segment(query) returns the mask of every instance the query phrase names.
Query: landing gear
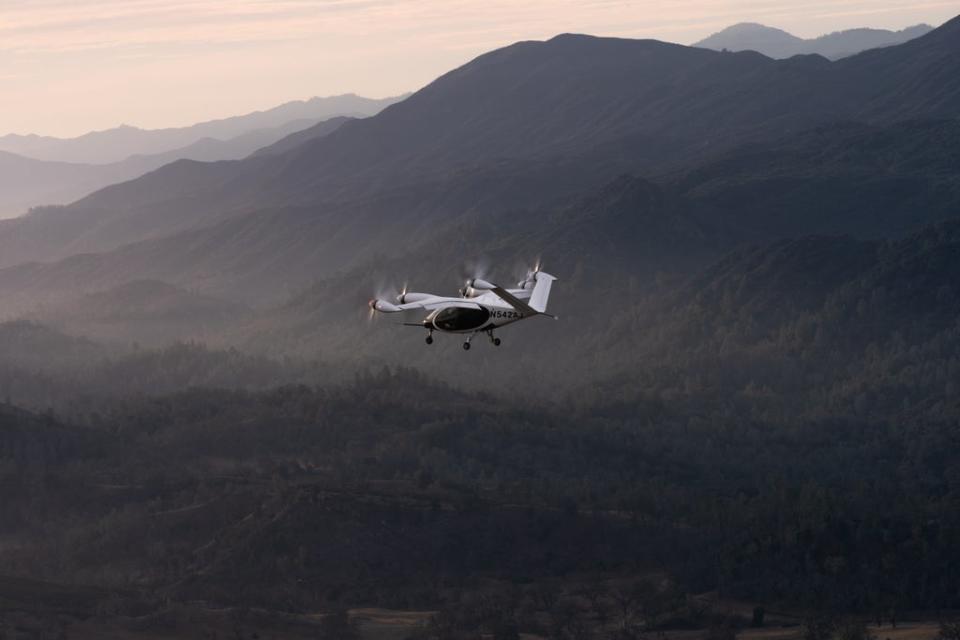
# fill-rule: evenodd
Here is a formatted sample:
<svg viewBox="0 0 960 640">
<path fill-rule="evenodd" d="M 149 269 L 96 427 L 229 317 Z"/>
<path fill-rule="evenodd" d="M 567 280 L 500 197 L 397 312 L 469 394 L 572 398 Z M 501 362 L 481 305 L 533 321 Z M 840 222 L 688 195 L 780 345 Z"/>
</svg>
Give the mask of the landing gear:
<svg viewBox="0 0 960 640">
<path fill-rule="evenodd" d="M 470 350 L 472 340 L 475 335 L 476 334 L 471 334 L 463 344 L 463 349 L 466 350 Z"/>
<path fill-rule="evenodd" d="M 429 345 L 433 344 L 434 339 L 433 338 L 431 335 L 428 335 L 425 340 L 425 342 L 428 346 Z"/>
<path fill-rule="evenodd" d="M 492 328 L 486 332 L 490 340 L 494 346 L 500 346 L 501 342 L 502 341 L 498 338 L 494 337 Z"/>
<path fill-rule="evenodd" d="M 494 338 L 493 341 L 494 346 L 500 346 L 501 344 L 501 340 L 498 338 Z"/>
</svg>

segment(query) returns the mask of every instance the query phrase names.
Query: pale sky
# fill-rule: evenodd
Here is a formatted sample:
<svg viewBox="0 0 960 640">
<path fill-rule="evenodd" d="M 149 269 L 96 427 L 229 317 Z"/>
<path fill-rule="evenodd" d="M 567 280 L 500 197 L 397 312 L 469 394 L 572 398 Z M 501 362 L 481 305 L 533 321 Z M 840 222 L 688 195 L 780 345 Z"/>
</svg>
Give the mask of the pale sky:
<svg viewBox="0 0 960 640">
<path fill-rule="evenodd" d="M 761 22 L 806 37 L 859 26 L 898 29 L 924 21 L 937 26 L 960 12 L 960 0 L 455 0 L 0 0 L 0 135 L 11 132 L 66 136 L 125 123 L 149 128 L 176 126 L 268 108 L 289 100 L 351 92 L 378 98 L 418 89 L 442 73 L 486 51 L 520 40 L 545 39 L 562 32 L 658 39 L 689 44 L 731 24 L 744 21 Z"/>
</svg>

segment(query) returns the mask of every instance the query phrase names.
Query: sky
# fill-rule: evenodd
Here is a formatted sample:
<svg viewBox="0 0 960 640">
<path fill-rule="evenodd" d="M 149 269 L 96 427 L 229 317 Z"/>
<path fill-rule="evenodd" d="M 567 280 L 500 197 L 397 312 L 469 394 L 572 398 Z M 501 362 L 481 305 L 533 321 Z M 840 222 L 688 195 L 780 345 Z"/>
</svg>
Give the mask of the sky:
<svg viewBox="0 0 960 640">
<path fill-rule="evenodd" d="M 0 0 L 0 132 L 71 136 L 124 124 L 152 128 L 176 126 L 268 108 L 290 100 L 352 92 L 372 97 L 384 97 L 418 89 L 441 74 L 489 50 L 520 40 L 545 39 L 564 32 L 658 39 L 689 44 L 738 21 L 761 22 L 806 37 L 859 26 L 898 29 L 925 21 L 936 27 L 960 12 L 959 0 L 503 0 Z"/>
</svg>

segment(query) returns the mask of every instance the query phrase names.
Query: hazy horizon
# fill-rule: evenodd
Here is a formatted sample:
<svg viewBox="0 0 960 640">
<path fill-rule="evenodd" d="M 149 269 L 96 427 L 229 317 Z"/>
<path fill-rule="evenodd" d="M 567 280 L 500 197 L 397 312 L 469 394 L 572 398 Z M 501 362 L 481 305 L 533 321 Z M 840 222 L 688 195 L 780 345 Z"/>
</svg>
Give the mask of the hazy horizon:
<svg viewBox="0 0 960 640">
<path fill-rule="evenodd" d="M 760 22 L 807 38 L 854 27 L 900 29 L 923 22 L 938 26 L 959 10 L 954 2 L 935 1 L 903 6 L 888 0 L 805 1 L 796 3 L 768 0 L 689 0 L 671 3 L 600 0 L 584 3 L 565 0 L 523 2 L 462 0 L 442 3 L 436 0 L 245 0 L 228 3 L 216 0 L 182 0 L 178 2 L 95 0 L 80 7 L 62 0 L 17 1 L 0 6 L 0 76 L 6 88 L 1 132 L 69 137 L 126 124 L 149 129 L 181 126 L 266 109 L 291 100 L 348 93 L 378 98 L 417 90 L 441 74 L 489 50 L 521 40 L 541 40 L 566 31 L 604 36 L 645 37 L 689 44 L 737 22 Z"/>
</svg>

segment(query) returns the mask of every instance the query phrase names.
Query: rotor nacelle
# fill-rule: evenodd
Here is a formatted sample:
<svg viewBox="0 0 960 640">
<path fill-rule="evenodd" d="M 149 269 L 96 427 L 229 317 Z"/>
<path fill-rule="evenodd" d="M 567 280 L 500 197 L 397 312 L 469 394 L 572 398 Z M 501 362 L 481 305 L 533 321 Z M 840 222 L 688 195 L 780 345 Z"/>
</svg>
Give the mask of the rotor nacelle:
<svg viewBox="0 0 960 640">
<path fill-rule="evenodd" d="M 537 281 L 537 277 L 540 272 L 539 260 L 536 266 L 531 270 L 528 271 L 525 279 L 517 283 L 517 285 L 520 289 L 527 290 L 532 290 L 535 286 Z"/>
<path fill-rule="evenodd" d="M 528 291 L 533 289 L 536 285 L 536 281 L 535 277 L 530 277 L 526 279 L 517 283 L 518 288 Z"/>
<path fill-rule="evenodd" d="M 467 290 L 471 289 L 481 291 L 488 291 L 497 287 L 493 284 L 485 280 L 478 278 L 474 278 L 466 282 Z"/>
<path fill-rule="evenodd" d="M 384 313 L 393 313 L 402 311 L 401 308 L 385 300 L 377 299 L 369 300 L 369 307 L 374 310 Z"/>
<path fill-rule="evenodd" d="M 431 294 L 414 292 L 403 292 L 397 296 L 397 301 L 401 304 L 407 304 L 420 302 L 436 296 Z"/>
</svg>

